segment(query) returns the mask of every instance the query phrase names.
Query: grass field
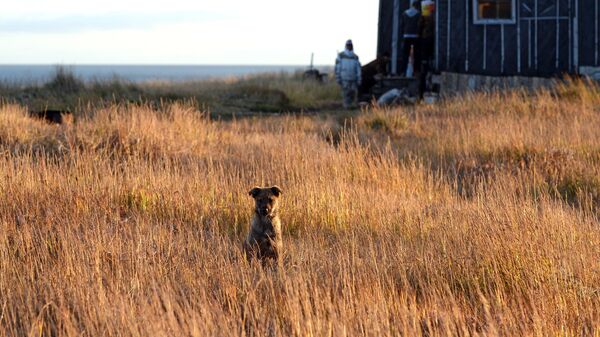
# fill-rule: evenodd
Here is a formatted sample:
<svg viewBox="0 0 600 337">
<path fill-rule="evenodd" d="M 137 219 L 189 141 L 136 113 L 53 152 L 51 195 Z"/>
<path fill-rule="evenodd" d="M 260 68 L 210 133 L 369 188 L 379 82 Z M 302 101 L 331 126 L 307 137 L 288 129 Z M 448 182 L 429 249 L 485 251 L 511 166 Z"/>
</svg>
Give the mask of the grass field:
<svg viewBox="0 0 600 337">
<path fill-rule="evenodd" d="M 115 77 L 111 80 L 93 80 L 85 81 L 74 74 L 70 68 L 58 66 L 52 77 L 45 83 L 0 83 L 0 96 L 4 101 L 27 106 L 32 110 L 51 109 L 69 110 L 77 114 L 84 114 L 91 109 L 104 108 L 123 103 L 150 106 L 155 108 L 161 105 L 182 102 L 208 113 L 213 117 L 230 118 L 234 116 L 244 116 L 259 113 L 305 112 L 318 112 L 342 107 L 339 99 L 341 92 L 339 86 L 332 80 L 321 83 L 304 79 L 302 73 L 271 73 L 251 75 L 245 77 L 195 81 L 174 82 L 166 81 L 133 82 Z"/>
<path fill-rule="evenodd" d="M 475 94 L 439 103 L 387 110 L 366 110 L 349 117 L 338 115 L 291 115 L 224 120 L 209 119 L 207 112 L 182 104 L 146 106 L 119 104 L 79 114 L 73 125 L 53 126 L 29 118 L 22 106 L 4 103 L 0 109 L 0 334 L 39 336 L 572 336 L 600 336 L 600 88 L 585 82 L 571 82 L 553 91 Z M 252 199 L 246 194 L 254 185 L 281 185 L 285 256 L 282 269 L 264 269 L 241 258 L 241 244 L 251 216 Z"/>
</svg>

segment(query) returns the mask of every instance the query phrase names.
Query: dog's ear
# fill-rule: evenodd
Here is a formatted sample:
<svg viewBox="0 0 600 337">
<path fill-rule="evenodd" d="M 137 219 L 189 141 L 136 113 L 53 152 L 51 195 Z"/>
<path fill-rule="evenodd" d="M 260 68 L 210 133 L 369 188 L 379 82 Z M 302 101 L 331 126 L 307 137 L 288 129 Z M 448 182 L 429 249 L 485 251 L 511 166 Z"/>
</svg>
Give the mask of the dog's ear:
<svg viewBox="0 0 600 337">
<path fill-rule="evenodd" d="M 254 199 L 259 194 L 261 189 L 259 187 L 255 187 L 253 188 L 249 191 L 249 195 L 253 197 Z"/>
<path fill-rule="evenodd" d="M 272 187 L 271 186 L 271 190 L 273 194 L 277 197 L 278 197 L 282 194 L 282 190 L 276 185 Z"/>
</svg>

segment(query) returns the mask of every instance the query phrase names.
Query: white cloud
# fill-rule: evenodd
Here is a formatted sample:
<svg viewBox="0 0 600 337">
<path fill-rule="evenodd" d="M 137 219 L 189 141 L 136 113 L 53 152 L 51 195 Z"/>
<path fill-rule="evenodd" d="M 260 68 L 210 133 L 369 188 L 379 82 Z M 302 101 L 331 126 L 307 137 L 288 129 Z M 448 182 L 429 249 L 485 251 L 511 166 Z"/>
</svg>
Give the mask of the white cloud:
<svg viewBox="0 0 600 337">
<path fill-rule="evenodd" d="M 185 22 L 208 22 L 226 19 L 218 13 L 198 12 L 164 12 L 162 13 L 148 13 L 144 14 L 138 13 L 107 13 L 91 15 L 89 14 L 72 15 L 52 18 L 44 17 L 31 17 L 16 19 L 5 19 L 0 21 L 0 31 L 7 33 L 34 33 L 47 34 L 96 31 L 112 31 L 124 29 L 146 29 L 162 25 Z"/>
<path fill-rule="evenodd" d="M 0 63 L 104 63 L 217 64 L 308 64 L 311 52 L 315 52 L 315 63 L 320 64 L 332 64 L 336 51 L 341 50 L 346 39 L 352 38 L 364 64 L 375 56 L 378 1 L 308 0 L 299 2 L 268 0 L 246 1 L 242 0 L 196 1 L 172 0 L 168 2 L 152 0 L 125 0 L 87 1 L 59 0 L 50 1 L 27 0 L 8 4 L 0 14 L 0 39 L 5 47 L 0 55 Z"/>
</svg>

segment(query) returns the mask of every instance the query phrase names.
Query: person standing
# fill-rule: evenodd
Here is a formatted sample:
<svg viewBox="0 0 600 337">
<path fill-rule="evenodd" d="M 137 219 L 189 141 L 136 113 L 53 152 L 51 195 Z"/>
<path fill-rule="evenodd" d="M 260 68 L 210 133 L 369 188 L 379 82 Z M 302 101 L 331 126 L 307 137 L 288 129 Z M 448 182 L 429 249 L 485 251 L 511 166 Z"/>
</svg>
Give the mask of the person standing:
<svg viewBox="0 0 600 337">
<path fill-rule="evenodd" d="M 420 43 L 420 48 L 419 52 L 421 61 L 420 70 L 420 86 L 419 95 L 421 99 L 424 93 L 428 88 L 428 83 L 430 79 L 431 66 L 435 55 L 435 18 L 434 14 L 435 10 L 435 2 L 431 0 L 426 0 L 421 3 L 422 7 L 421 19 L 419 31 Z"/>
<path fill-rule="evenodd" d="M 400 74 L 405 77 L 412 47 L 413 53 L 413 65 L 415 72 L 420 70 L 420 42 L 419 38 L 421 19 L 421 14 L 419 10 L 420 6 L 420 1 L 413 1 L 410 8 L 405 11 L 402 15 L 400 27 L 400 35 L 403 40 L 402 55 L 400 67 Z"/>
<path fill-rule="evenodd" d="M 357 98 L 358 90 L 362 80 L 361 75 L 361 65 L 358 57 L 354 52 L 352 40 L 347 40 L 344 51 L 337 55 L 335 67 L 335 74 L 337 83 L 341 86 L 343 93 L 343 102 L 344 108 L 349 108 L 353 106 Z"/>
<path fill-rule="evenodd" d="M 427 0 L 422 2 L 423 9 L 421 15 L 421 21 L 419 25 L 420 51 L 419 51 L 422 62 L 426 65 L 430 64 L 435 54 L 435 18 L 434 14 L 435 8 L 435 2 L 431 0 Z"/>
</svg>

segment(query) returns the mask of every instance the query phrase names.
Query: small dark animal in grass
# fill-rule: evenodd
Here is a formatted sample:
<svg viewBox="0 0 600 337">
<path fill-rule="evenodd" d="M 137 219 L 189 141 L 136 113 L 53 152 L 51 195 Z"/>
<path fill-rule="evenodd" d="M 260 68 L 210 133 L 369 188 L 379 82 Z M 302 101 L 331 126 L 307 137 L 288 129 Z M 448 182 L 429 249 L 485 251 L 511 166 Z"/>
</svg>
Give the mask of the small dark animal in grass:
<svg viewBox="0 0 600 337">
<path fill-rule="evenodd" d="M 44 109 L 46 110 L 34 111 L 30 111 L 29 114 L 30 116 L 35 118 L 42 119 L 51 124 L 62 124 L 71 121 L 72 115 L 70 111 L 62 110 Z"/>
<path fill-rule="evenodd" d="M 250 231 L 244 243 L 244 250 L 247 258 L 258 258 L 263 263 L 267 261 L 279 261 L 280 256 L 283 247 L 281 227 L 281 222 L 278 213 L 278 200 L 283 191 L 277 186 L 264 188 L 254 187 L 249 193 L 255 200 L 255 210 L 254 215 L 251 221 Z"/>
</svg>

